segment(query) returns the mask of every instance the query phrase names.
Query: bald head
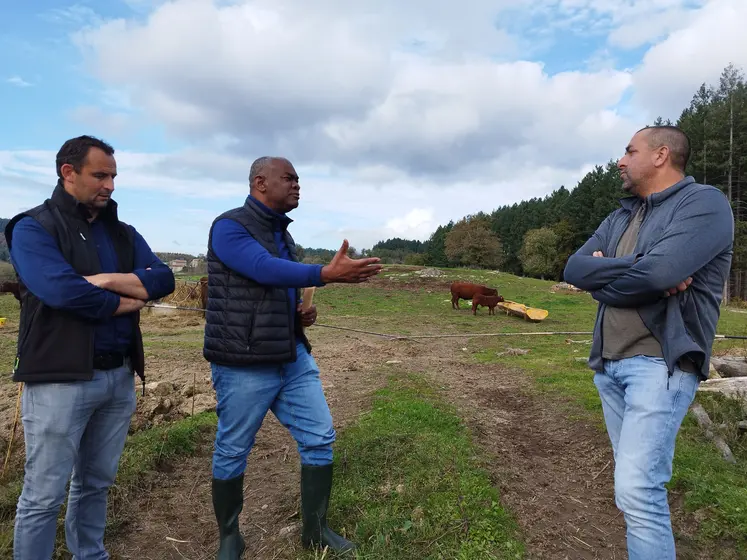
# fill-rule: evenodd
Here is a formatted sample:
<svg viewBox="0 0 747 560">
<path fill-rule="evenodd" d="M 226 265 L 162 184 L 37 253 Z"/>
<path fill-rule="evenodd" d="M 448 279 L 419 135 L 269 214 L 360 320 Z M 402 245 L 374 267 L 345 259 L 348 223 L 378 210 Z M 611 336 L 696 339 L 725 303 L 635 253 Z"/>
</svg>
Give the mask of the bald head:
<svg viewBox="0 0 747 560">
<path fill-rule="evenodd" d="M 690 143 L 686 134 L 677 127 L 669 125 L 642 128 L 636 133 L 626 147 L 625 154 L 618 162 L 624 191 L 643 198 L 672 186 L 684 177 L 690 154 Z"/>
<path fill-rule="evenodd" d="M 644 135 L 651 150 L 657 150 L 663 147 L 668 149 L 671 165 L 678 171 L 684 173 L 690 157 L 691 150 L 689 138 L 683 130 L 675 126 L 667 125 L 660 125 L 643 128 L 637 132 Z"/>
<path fill-rule="evenodd" d="M 281 213 L 285 213 L 297 207 L 300 196 L 299 178 L 291 162 L 285 158 L 279 157 L 263 156 L 255 160 L 252 164 L 249 175 L 250 187 L 250 193 L 258 200 L 270 208 Z"/>
<path fill-rule="evenodd" d="M 262 175 L 270 165 L 276 162 L 290 163 L 286 158 L 269 156 L 263 156 L 256 159 L 252 164 L 250 168 L 249 178 L 250 186 L 254 186 L 255 179 L 260 175 Z"/>
</svg>

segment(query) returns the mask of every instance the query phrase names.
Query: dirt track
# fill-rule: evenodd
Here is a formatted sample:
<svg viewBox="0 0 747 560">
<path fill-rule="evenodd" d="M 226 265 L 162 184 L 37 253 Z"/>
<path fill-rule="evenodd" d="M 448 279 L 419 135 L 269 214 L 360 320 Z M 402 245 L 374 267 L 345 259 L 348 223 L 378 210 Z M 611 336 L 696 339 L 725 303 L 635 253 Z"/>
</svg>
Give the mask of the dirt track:
<svg viewBox="0 0 747 560">
<path fill-rule="evenodd" d="M 612 469 L 607 464 L 611 458 L 606 436 L 595 428 L 566 419 L 559 404 L 533 396 L 525 375 L 519 371 L 474 364 L 465 357 L 459 341 L 419 343 L 387 340 L 314 329 L 313 341 L 325 388 L 338 431 L 368 407 L 371 394 L 386 382 L 388 372 L 407 371 L 423 373 L 444 389 L 448 399 L 457 406 L 475 435 L 475 442 L 487 452 L 487 467 L 495 484 L 500 488 L 503 501 L 520 521 L 531 558 L 554 559 L 625 558 L 624 524 L 612 500 Z M 128 524 L 107 543 L 114 559 L 212 558 L 217 544 L 210 494 L 210 442 L 198 457 L 180 462 L 171 472 L 159 473 L 132 506 Z M 246 502 L 241 525 L 248 542 L 248 558 L 297 558 L 299 484 L 297 452 L 293 440 L 270 413 L 261 429 L 247 469 Z M 207 382 L 208 369 L 197 350 L 152 365 L 154 369 L 181 375 L 183 384 L 191 384 L 195 366 L 202 382 Z M 402 363 L 385 365 L 394 358 Z"/>
</svg>

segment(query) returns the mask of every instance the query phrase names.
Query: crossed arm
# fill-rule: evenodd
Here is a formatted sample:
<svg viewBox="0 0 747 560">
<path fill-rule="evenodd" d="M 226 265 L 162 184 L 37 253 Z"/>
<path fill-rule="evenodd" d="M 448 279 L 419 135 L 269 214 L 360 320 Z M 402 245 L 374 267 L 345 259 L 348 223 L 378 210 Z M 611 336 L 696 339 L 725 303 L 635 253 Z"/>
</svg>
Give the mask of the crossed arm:
<svg viewBox="0 0 747 560">
<path fill-rule="evenodd" d="M 174 291 L 175 285 L 175 280 L 172 272 L 152 251 L 142 236 L 134 229 L 134 250 L 135 270 L 130 273 L 102 273 L 91 276 L 85 276 L 84 279 L 95 286 L 120 296 L 120 308 L 116 314 L 135 311 L 141 308 L 145 302 L 161 298 Z"/>
<path fill-rule="evenodd" d="M 154 255 L 141 235 L 136 230 L 134 235 L 135 269 L 131 274 L 103 274 L 87 277 L 79 275 L 63 257 L 53 237 L 39 224 L 31 218 L 24 218 L 15 226 L 11 251 L 11 259 L 20 278 L 30 291 L 48 306 L 59 309 L 65 309 L 90 320 L 98 320 L 139 310 L 149 300 L 163 297 L 174 290 L 174 279 L 172 271 Z"/>
<path fill-rule="evenodd" d="M 603 257 L 602 251 L 608 238 L 610 223 L 609 218 L 603 222 L 592 237 L 569 259 L 565 272 L 566 281 L 591 292 L 593 299 L 614 307 L 637 307 L 649 304 L 675 293 L 688 289 L 694 273 L 705 265 L 733 241 L 733 220 L 731 208 L 725 196 L 714 188 L 695 192 L 681 202 L 676 217 L 663 231 L 660 237 L 645 254 L 635 254 L 620 258 Z"/>
</svg>

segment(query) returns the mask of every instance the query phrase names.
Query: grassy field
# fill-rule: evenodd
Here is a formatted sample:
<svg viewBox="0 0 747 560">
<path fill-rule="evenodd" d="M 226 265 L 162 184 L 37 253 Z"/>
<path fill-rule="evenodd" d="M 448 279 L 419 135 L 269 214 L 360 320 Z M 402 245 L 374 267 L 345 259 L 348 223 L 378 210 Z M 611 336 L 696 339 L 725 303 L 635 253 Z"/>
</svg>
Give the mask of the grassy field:
<svg viewBox="0 0 747 560">
<path fill-rule="evenodd" d="M 450 558 L 464 560 L 479 558 L 522 558 L 524 551 L 516 524 L 500 503 L 500 496 L 474 458 L 476 451 L 465 427 L 455 413 L 421 377 L 393 378 L 387 388 L 377 392 L 372 409 L 342 435 L 335 452 L 339 474 L 335 487 L 335 508 L 330 521 L 340 528 L 355 528 L 352 536 L 356 542 L 364 543 L 360 556 L 369 559 Z M 341 468 L 347 457 L 356 458 L 345 469 Z"/>
<path fill-rule="evenodd" d="M 374 395 L 372 407 L 341 433 L 335 451 L 335 462 L 348 467 L 336 470 L 334 523 L 364 545 L 364 558 L 519 558 L 525 555 L 521 534 L 478 459 L 484 451 L 450 404 L 417 373 L 407 372 L 390 379 L 386 387 Z M 388 267 L 380 279 L 368 286 L 333 286 L 318 290 L 315 300 L 322 324 L 398 335 L 504 333 L 529 333 L 592 330 L 596 304 L 587 294 L 551 293 L 549 282 L 484 271 L 446 270 L 440 278 L 420 278 L 411 267 Z M 681 495 L 690 525 L 694 525 L 693 545 L 707 550 L 735 550 L 747 556 L 747 443 L 735 430 L 725 434 L 738 461 L 736 466 L 725 463 L 689 416 L 678 438 L 671 488 Z M 584 359 L 588 356 L 590 335 L 468 337 L 460 340 L 466 359 L 474 363 L 515 367 L 527 374 L 533 393 L 561 398 L 563 416 L 604 429 L 598 397 Z M 114 532 L 128 515 L 123 506 L 129 493 L 147 480 L 149 473 L 199 451 L 198 443 L 211 440 L 215 417 L 209 414 L 132 435 L 129 439 L 113 501 L 110 525 Z M 450 310 L 448 284 L 452 279 L 471 280 L 497 287 L 505 298 L 549 310 L 549 317 L 538 325 L 499 313 L 491 317 L 483 307 L 476 315 Z M 200 347 L 202 326 L 175 322 L 173 330 L 144 330 L 149 357 L 164 359 L 173 352 Z M 20 473 L 16 468 L 0 488 L 0 545 L 9 543 Z M 697 395 L 716 423 L 729 422 L 742 413 L 732 401 Z M 747 334 L 747 314 L 723 309 L 718 331 L 722 334 Z M 8 372 L 16 349 L 13 336 L 0 336 L 0 361 Z M 0 315 L 17 325 L 18 309 L 13 297 L 0 297 Z M 715 341 L 715 355 L 731 350 L 745 352 L 743 341 Z M 346 463 L 349 456 L 357 457 L 354 465 Z"/>
<path fill-rule="evenodd" d="M 476 318 L 469 314 L 443 314 L 449 293 L 423 282 L 419 288 L 412 274 L 391 268 L 387 274 L 392 287 L 388 290 L 348 291 L 347 297 L 323 289 L 314 299 L 324 307 L 330 324 L 344 325 L 365 322 L 366 329 L 405 335 L 416 333 L 481 332 L 592 331 L 597 303 L 587 294 L 551 293 L 551 282 L 481 271 L 445 270 L 447 279 L 456 278 L 484 283 L 496 287 L 506 299 L 549 310 L 549 317 L 540 323 L 531 323 L 504 316 L 490 317 L 482 307 Z M 737 465 L 727 464 L 688 414 L 678 438 L 671 487 L 682 494 L 686 511 L 699 520 L 699 529 L 695 538 L 697 545 L 705 547 L 733 546 L 747 558 L 747 439 L 735 430 L 727 431 L 725 437 L 737 459 Z M 590 336 L 585 335 L 561 336 L 519 336 L 471 339 L 472 355 L 476 362 L 515 365 L 532 376 L 537 391 L 568 396 L 567 414 L 580 420 L 592 422 L 604 431 L 601 405 L 588 368 L 582 359 L 588 356 Z M 743 414 L 734 401 L 699 393 L 697 397 L 715 422 L 736 421 Z M 721 314 L 717 332 L 721 334 L 747 335 L 747 314 L 725 309 Z M 743 340 L 717 340 L 714 344 L 714 355 L 732 351 L 744 354 L 747 346 Z M 507 347 L 528 350 L 526 354 L 505 354 Z"/>
</svg>

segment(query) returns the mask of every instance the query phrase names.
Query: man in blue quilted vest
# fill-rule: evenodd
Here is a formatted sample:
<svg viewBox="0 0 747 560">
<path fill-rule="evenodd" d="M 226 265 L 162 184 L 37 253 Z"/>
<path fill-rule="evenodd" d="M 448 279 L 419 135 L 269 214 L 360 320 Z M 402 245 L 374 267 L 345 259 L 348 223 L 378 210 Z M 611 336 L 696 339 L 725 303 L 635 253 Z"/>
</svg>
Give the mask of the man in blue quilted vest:
<svg viewBox="0 0 747 560">
<path fill-rule="evenodd" d="M 248 456 L 265 415 L 271 410 L 297 441 L 301 462 L 302 542 L 305 547 L 327 547 L 336 552 L 351 552 L 356 546 L 327 527 L 326 517 L 332 483 L 332 445 L 336 435 L 309 342 L 303 331 L 316 321 L 316 307 L 301 310 L 301 289 L 336 282 L 362 283 L 380 272 L 377 258 L 349 259 L 347 239 L 328 266 L 299 263 L 295 244 L 287 228 L 292 221 L 286 214 L 298 206 L 300 197 L 299 178 L 292 164 L 284 158 L 262 157 L 253 162 L 250 172 L 250 193 L 243 206 L 227 211 L 216 218 L 211 227 L 208 244 L 208 298 L 203 356 L 211 363 L 213 384 L 216 391 L 218 424 L 212 470 L 212 496 L 220 537 L 218 560 L 237 560 L 245 549 L 245 542 L 239 530 L 238 518 L 243 506 L 243 480 Z"/>
</svg>

